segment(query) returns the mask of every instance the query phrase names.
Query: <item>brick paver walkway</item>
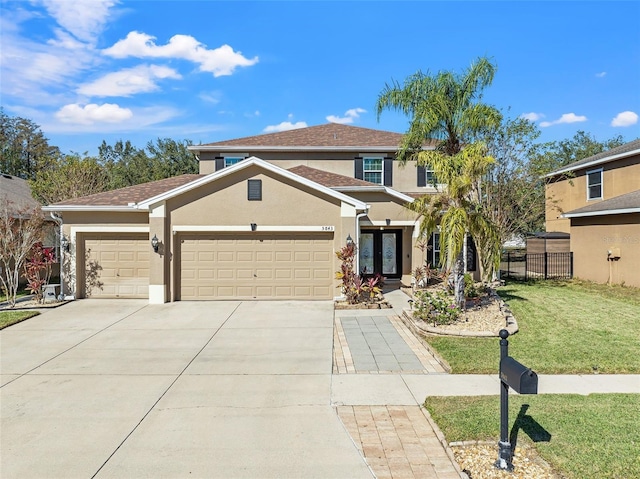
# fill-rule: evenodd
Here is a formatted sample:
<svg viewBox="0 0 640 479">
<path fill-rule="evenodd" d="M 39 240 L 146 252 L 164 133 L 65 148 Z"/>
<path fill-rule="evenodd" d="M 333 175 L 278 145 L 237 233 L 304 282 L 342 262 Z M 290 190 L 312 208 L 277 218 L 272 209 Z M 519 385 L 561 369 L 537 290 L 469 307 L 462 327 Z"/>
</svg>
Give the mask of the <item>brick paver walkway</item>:
<svg viewBox="0 0 640 479">
<path fill-rule="evenodd" d="M 419 339 L 414 336 L 406 327 L 398 316 L 378 316 L 374 317 L 335 317 L 334 329 L 333 374 L 353 373 L 376 374 L 394 373 L 415 374 L 443 373 L 445 371 Z"/>
<path fill-rule="evenodd" d="M 338 406 L 337 413 L 377 478 L 408 479 L 460 479 L 460 472 L 443 446 L 421 407 L 417 406 Z"/>
</svg>

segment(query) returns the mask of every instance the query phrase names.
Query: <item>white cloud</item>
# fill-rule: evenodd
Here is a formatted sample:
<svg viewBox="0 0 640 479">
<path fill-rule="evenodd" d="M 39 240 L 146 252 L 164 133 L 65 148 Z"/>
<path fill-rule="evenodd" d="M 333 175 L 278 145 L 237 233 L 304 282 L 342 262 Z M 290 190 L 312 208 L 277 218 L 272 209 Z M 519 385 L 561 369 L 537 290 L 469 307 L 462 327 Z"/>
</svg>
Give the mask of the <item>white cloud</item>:
<svg viewBox="0 0 640 479">
<path fill-rule="evenodd" d="M 635 112 L 629 111 L 625 111 L 616 115 L 611 122 L 611 126 L 616 127 L 625 127 L 635 125 L 638 121 L 638 116 Z"/>
<path fill-rule="evenodd" d="M 61 26 L 79 40 L 92 43 L 96 37 L 106 23 L 110 13 L 110 9 L 118 3 L 113 0 L 97 0 L 85 1 L 77 0 L 73 1 L 65 0 L 43 0 L 41 2 L 47 11 L 56 21 Z"/>
<path fill-rule="evenodd" d="M 101 133 L 118 133 L 129 134 L 139 131 L 149 131 L 151 135 L 157 135 L 161 132 L 171 132 L 175 125 L 166 124 L 180 115 L 180 111 L 170 107 L 160 106 L 137 108 L 124 108 L 114 105 L 124 111 L 126 118 L 120 121 L 104 122 L 92 122 L 78 123 L 64 122 L 50 116 L 40 118 L 32 116 L 29 118 L 34 118 L 44 131 L 53 134 Z M 132 115 L 126 114 L 127 109 Z M 78 105 L 81 109 L 83 105 Z M 162 135 L 171 136 L 164 133 Z"/>
<path fill-rule="evenodd" d="M 302 128 L 306 128 L 308 126 L 305 122 L 301 121 L 294 123 L 288 121 L 284 121 L 277 125 L 271 125 L 264 128 L 263 132 L 267 133 L 278 132 L 296 129 Z"/>
<path fill-rule="evenodd" d="M 37 10 L 15 7 L 19 2 L 15 2 L 3 10 L 0 20 L 0 30 L 2 30 L 0 53 L 0 75 L 2 79 L 2 94 L 6 97 L 13 97 L 21 103 L 42 106 L 58 105 L 73 101 L 69 94 L 75 91 L 74 81 L 81 73 L 94 68 L 102 61 L 95 50 L 95 40 L 101 33 L 112 14 L 112 8 L 116 1 L 95 1 L 33 0 L 46 8 L 47 15 Z M 30 37 L 22 34 L 24 22 L 35 18 L 46 25 L 50 23 L 47 14 L 51 15 L 54 22 L 50 34 L 47 26 L 38 30 L 38 35 Z"/>
<path fill-rule="evenodd" d="M 598 78 L 604 78 L 602 77 L 606 76 L 607 72 L 603 71 L 598 73 L 597 73 L 594 75 Z"/>
<path fill-rule="evenodd" d="M 559 119 L 552 121 L 546 121 L 539 124 L 542 127 L 548 127 L 553 125 L 562 124 L 567 124 L 587 121 L 587 116 L 577 115 L 573 113 L 567 113 L 562 115 Z"/>
<path fill-rule="evenodd" d="M 218 104 L 221 100 L 222 96 L 222 92 L 217 90 L 213 91 L 204 91 L 202 92 L 198 95 L 200 99 L 208 103 L 215 104 L 213 105 Z"/>
<path fill-rule="evenodd" d="M 545 115 L 541 113 L 529 112 L 530 113 L 525 113 L 519 116 L 522 118 L 533 122 L 545 117 Z"/>
<path fill-rule="evenodd" d="M 169 78 L 174 79 L 178 79 L 182 78 L 180 74 L 173 69 L 168 67 L 155 65 L 142 65 L 135 67 L 107 74 L 93 82 L 82 85 L 77 90 L 79 94 L 90 96 L 104 97 L 125 96 L 131 96 L 132 94 L 149 92 L 158 90 L 158 86 L 155 80 Z"/>
<path fill-rule="evenodd" d="M 187 35 L 176 35 L 170 38 L 169 42 L 164 45 L 155 45 L 155 37 L 136 31 L 131 31 L 126 38 L 117 42 L 109 48 L 102 51 L 105 55 L 117 58 L 135 57 L 140 58 L 177 58 L 191 61 L 199 65 L 200 71 L 213 73 L 214 77 L 231 75 L 237 67 L 252 66 L 258 62 L 258 56 L 251 59 L 246 58 L 240 52 L 236 52 L 227 44 L 211 50 L 191 36 Z"/>
<path fill-rule="evenodd" d="M 127 108 L 123 108 L 116 104 L 105 103 L 101 105 L 93 104 L 89 104 L 82 106 L 76 103 L 66 105 L 56 112 L 55 117 L 62 122 L 67 123 L 86 125 L 90 125 L 96 123 L 118 123 L 129 119 L 133 117 L 133 112 Z"/>
<path fill-rule="evenodd" d="M 344 117 L 340 117 L 333 115 L 326 116 L 326 120 L 333 123 L 345 124 L 349 124 L 353 123 L 354 119 L 358 119 L 361 113 L 366 113 L 366 110 L 361 108 L 353 108 L 355 109 L 350 109 L 346 111 Z"/>
</svg>

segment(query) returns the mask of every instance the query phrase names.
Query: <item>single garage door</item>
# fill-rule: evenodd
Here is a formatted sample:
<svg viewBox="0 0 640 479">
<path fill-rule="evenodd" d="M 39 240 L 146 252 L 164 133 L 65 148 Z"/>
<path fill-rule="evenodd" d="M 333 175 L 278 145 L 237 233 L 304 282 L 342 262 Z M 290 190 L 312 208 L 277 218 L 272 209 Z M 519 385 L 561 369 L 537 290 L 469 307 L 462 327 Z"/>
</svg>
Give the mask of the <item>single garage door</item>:
<svg viewBox="0 0 640 479">
<path fill-rule="evenodd" d="M 85 253 L 86 257 L 85 270 L 85 296 L 93 298 L 148 298 L 149 282 L 149 262 L 151 246 L 147 234 L 103 234 L 95 237 L 86 237 L 85 242 Z"/>
<path fill-rule="evenodd" d="M 244 235 L 182 235 L 180 241 L 181 254 L 180 265 L 180 300 L 248 299 L 333 299 L 333 233 L 281 234 L 252 233 Z"/>
</svg>

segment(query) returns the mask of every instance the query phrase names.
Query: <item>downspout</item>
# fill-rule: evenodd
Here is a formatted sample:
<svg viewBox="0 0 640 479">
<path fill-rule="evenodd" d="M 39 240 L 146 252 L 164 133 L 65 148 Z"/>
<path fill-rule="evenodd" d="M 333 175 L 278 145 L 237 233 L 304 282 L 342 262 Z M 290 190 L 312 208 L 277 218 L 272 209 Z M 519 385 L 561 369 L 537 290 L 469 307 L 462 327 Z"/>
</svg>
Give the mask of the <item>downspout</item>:
<svg viewBox="0 0 640 479">
<path fill-rule="evenodd" d="M 63 262 L 64 251 L 62 246 L 63 230 L 63 221 L 61 217 L 56 216 L 54 212 L 50 212 L 51 218 L 58 224 L 59 228 L 59 240 L 60 262 L 60 273 L 59 271 L 60 279 L 60 294 L 58 299 L 64 299 L 65 295 L 64 285 Z"/>
<path fill-rule="evenodd" d="M 367 204 L 367 209 L 362 213 L 356 215 L 355 220 L 355 243 L 357 248 L 359 248 L 360 232 L 360 222 L 359 224 L 360 218 L 368 215 L 369 206 Z M 360 272 L 360 262 L 359 251 L 356 255 L 356 272 L 359 276 Z"/>
</svg>

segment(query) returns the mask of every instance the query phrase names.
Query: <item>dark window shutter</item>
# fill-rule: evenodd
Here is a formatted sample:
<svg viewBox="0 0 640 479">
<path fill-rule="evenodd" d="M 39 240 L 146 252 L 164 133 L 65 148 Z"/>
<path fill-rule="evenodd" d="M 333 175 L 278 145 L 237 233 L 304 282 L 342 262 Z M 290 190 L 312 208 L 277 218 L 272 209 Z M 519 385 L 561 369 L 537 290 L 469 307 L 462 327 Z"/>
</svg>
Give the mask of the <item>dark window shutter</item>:
<svg viewBox="0 0 640 479">
<path fill-rule="evenodd" d="M 467 271 L 476 271 L 476 261 L 477 255 L 476 246 L 471 236 L 467 236 Z"/>
<path fill-rule="evenodd" d="M 354 174 L 355 178 L 359 179 L 363 179 L 363 158 L 361 157 L 356 157 L 354 163 L 355 172 Z"/>
<path fill-rule="evenodd" d="M 222 157 L 215 157 L 215 170 L 218 171 L 223 169 L 224 167 L 224 158 Z"/>
<path fill-rule="evenodd" d="M 420 187 L 425 187 L 426 185 L 426 168 L 423 166 L 417 166 L 416 171 L 417 169 L 417 186 Z"/>
<path fill-rule="evenodd" d="M 383 168 L 384 172 L 383 173 L 384 177 L 383 182 L 384 186 L 392 187 L 393 177 L 393 158 L 384 158 L 383 164 Z"/>
<path fill-rule="evenodd" d="M 250 179 L 248 182 L 248 201 L 262 201 L 262 184 L 261 180 L 255 180 Z"/>
</svg>

